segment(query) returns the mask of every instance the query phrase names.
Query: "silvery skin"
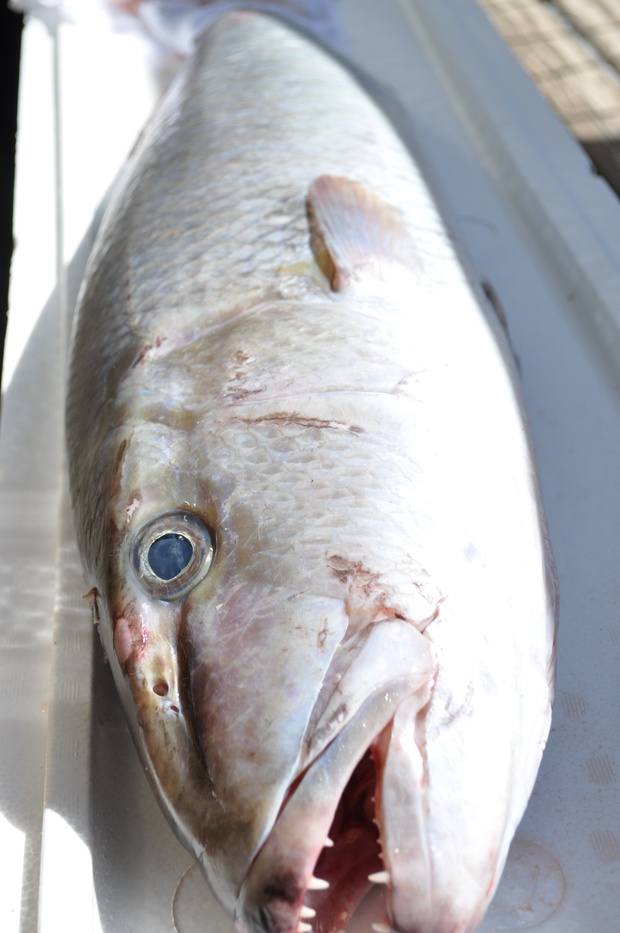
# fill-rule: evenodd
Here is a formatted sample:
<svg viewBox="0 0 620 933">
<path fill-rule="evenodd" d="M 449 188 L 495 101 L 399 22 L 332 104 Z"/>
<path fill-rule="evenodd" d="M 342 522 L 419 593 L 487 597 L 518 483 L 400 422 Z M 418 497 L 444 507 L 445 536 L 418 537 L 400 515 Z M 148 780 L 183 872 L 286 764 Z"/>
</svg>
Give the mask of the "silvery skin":
<svg viewBox="0 0 620 933">
<path fill-rule="evenodd" d="M 464 933 L 475 930 L 497 886 L 509 845 L 533 786 L 550 723 L 555 619 L 553 573 L 532 461 L 510 361 L 452 244 L 424 179 L 394 130 L 346 68 L 313 42 L 269 15 L 232 11 L 211 26 L 141 140 L 105 218 L 83 285 L 72 351 L 67 428 L 74 519 L 88 583 L 96 592 L 100 632 L 140 755 L 161 805 L 242 933 L 341 931 L 370 887 L 378 887 L 376 923 L 403 933 Z"/>
</svg>

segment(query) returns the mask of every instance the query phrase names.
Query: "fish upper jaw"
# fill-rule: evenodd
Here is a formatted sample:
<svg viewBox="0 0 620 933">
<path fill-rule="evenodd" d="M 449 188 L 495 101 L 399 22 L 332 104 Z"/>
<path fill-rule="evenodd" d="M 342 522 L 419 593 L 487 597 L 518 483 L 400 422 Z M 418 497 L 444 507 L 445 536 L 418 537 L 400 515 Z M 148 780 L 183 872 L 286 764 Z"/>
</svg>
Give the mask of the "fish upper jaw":
<svg viewBox="0 0 620 933">
<path fill-rule="evenodd" d="M 432 692 L 436 666 L 432 643 L 406 622 L 394 620 L 374 624 L 359 657 L 349 667 L 307 741 L 306 766 L 288 790 L 275 823 L 253 863 L 243 885 L 234 911 L 240 933 L 331 933 L 343 929 L 375 880 L 381 881 L 393 862 L 385 848 L 382 802 L 392 805 L 395 801 L 385 801 L 381 791 L 387 748 L 396 721 L 410 738 L 403 753 L 410 759 L 407 790 L 417 801 L 416 823 L 406 820 L 406 835 L 415 837 L 422 859 L 424 855 L 424 765 L 422 740 L 424 715 Z M 336 726 L 334 713 L 338 708 L 338 694 L 344 696 L 357 677 L 361 683 L 374 681 L 375 689 L 354 710 L 344 725 Z M 392 907 L 391 884 L 384 885 L 385 899 L 374 919 L 391 925 Z M 392 671 L 378 688 L 379 668 L 390 658 Z M 431 863 L 418 866 L 422 878 L 428 878 Z M 402 813 L 394 811 L 391 818 L 402 824 Z M 399 641 L 400 653 L 392 653 Z"/>
</svg>

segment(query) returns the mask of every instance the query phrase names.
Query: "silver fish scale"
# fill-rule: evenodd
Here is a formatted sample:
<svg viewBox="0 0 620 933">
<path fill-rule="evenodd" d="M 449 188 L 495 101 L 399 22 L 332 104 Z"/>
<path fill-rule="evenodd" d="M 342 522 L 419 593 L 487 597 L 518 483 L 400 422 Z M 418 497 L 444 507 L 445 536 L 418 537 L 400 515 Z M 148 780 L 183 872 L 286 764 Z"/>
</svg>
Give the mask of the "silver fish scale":
<svg viewBox="0 0 620 933">
<path fill-rule="evenodd" d="M 271 63 L 264 49 L 265 38 L 257 33 L 244 54 L 244 67 L 231 73 L 229 56 L 212 55 L 206 68 L 199 59 L 195 67 L 202 70 L 200 84 L 189 74 L 187 87 L 194 93 L 175 105 L 175 135 L 158 146 L 141 174 L 161 179 L 155 187 L 143 185 L 134 191 L 128 247 L 128 283 L 135 319 L 150 319 L 153 310 L 178 309 L 181 296 L 183 304 L 202 307 L 206 322 L 213 319 L 221 307 L 248 301 L 272 287 L 275 270 L 308 256 L 308 233 L 304 202 L 311 180 L 324 173 L 342 174 L 376 187 L 414 223 L 421 253 L 428 249 L 437 260 L 445 250 L 445 236 L 421 184 L 417 200 L 410 161 L 376 109 L 360 97 L 356 83 L 336 64 L 326 59 L 311 70 L 310 84 L 296 80 L 299 46 L 294 38 L 284 37 Z M 260 89 L 275 86 L 279 94 L 262 103 Z M 380 159 L 364 157 L 364 150 L 380 153 Z M 307 125 L 316 126 L 316 135 L 308 137 Z M 327 98 L 336 105 L 323 106 Z M 190 93 L 183 87 L 180 96 Z"/>
<path fill-rule="evenodd" d="M 74 485 L 103 488 L 109 466 L 96 438 L 101 422 L 82 423 L 83 405 L 73 406 L 73 399 L 100 394 L 91 402 L 96 411 L 116 398 L 117 422 L 124 417 L 118 403 L 126 368 L 154 342 L 170 336 L 187 342 L 255 302 L 280 296 L 291 282 L 281 270 L 310 257 L 305 198 L 312 179 L 326 172 L 345 175 L 375 187 L 406 216 L 416 233 L 417 248 L 433 255 L 433 277 L 440 280 L 444 289 L 463 276 L 453 259 L 443 227 L 401 143 L 377 109 L 360 94 L 356 82 L 337 63 L 315 53 L 283 28 L 276 55 L 267 31 L 245 30 L 242 47 L 227 53 L 224 43 L 204 44 L 205 63 L 200 56 L 145 133 L 126 178 L 116 194 L 90 265 L 94 271 L 83 295 L 83 305 L 95 294 L 99 314 L 85 325 L 78 319 L 76 344 L 83 350 L 74 363 L 68 409 L 69 443 L 79 436 L 83 457 L 72 459 Z M 102 518 L 99 506 L 90 513 L 94 500 L 79 494 L 76 506 L 86 517 L 77 524 L 91 540 L 85 550 L 89 560 L 96 560 Z M 306 277 L 298 288 L 306 297 L 312 286 Z M 302 84 L 297 77 L 300 54 L 305 58 Z M 127 398 L 132 399 L 136 386 L 126 380 Z M 308 136 L 307 125 L 316 126 L 316 134 Z M 280 89 L 275 98 L 270 92 L 274 84 Z M 230 69 L 237 58 L 243 67 Z"/>
<path fill-rule="evenodd" d="M 142 416 L 149 417 L 149 403 L 158 405 L 150 416 L 173 423 L 178 412 L 217 416 L 226 405 L 272 401 L 277 411 L 278 399 L 295 395 L 332 392 L 365 392 L 391 394 L 415 398 L 417 374 L 424 372 L 423 340 L 411 345 L 404 337 L 403 328 L 387 314 L 380 315 L 373 302 L 353 308 L 341 301 L 335 310 L 324 291 L 318 296 L 307 290 L 305 302 L 285 300 L 261 303 L 246 315 L 190 341 L 171 335 L 144 352 L 127 387 L 128 396 L 134 405 L 137 388 L 147 394 Z M 412 312 L 424 317 L 424 307 L 413 300 Z M 342 341 L 346 341 L 348 353 L 342 354 Z"/>
<path fill-rule="evenodd" d="M 424 514 L 408 503 L 410 484 L 406 458 L 412 454 L 404 446 L 400 453 L 391 450 L 380 487 L 369 463 L 381 441 L 376 432 L 371 439 L 335 428 L 298 424 L 248 424 L 242 429 L 235 419 L 196 439 L 195 457 L 203 460 L 213 493 L 229 488 L 227 464 L 234 464 L 233 511 L 229 516 L 227 499 L 219 499 L 222 533 L 232 551 L 243 555 L 244 568 L 249 580 L 278 583 L 286 588 L 293 580 L 300 589 L 338 600 L 346 596 L 335 559 L 345 555 L 350 566 L 365 570 L 371 567 L 375 577 L 369 597 L 370 604 L 388 606 L 418 624 L 432 616 L 442 595 L 436 585 L 431 586 L 420 559 L 414 555 L 415 542 L 424 538 Z M 410 554 L 402 551 L 402 540 L 411 542 Z"/>
<path fill-rule="evenodd" d="M 548 728 L 553 625 L 537 490 L 513 381 L 420 174 L 392 129 L 343 67 L 274 20 L 234 13 L 211 27 L 192 65 L 146 133 L 107 216 L 86 277 L 74 343 L 67 430 L 75 522 L 86 568 L 102 599 L 100 631 L 147 768 L 157 776 L 159 798 L 226 905 L 254 933 L 270 926 L 268 896 L 289 876 L 293 903 L 317 857 L 303 847 L 321 824 L 327 834 L 338 799 L 320 801 L 312 782 L 329 760 L 320 749 L 344 754 L 342 778 L 390 721 L 400 735 L 377 770 L 379 811 L 390 920 L 396 929 L 471 930 L 488 902 L 534 780 Z M 187 511 L 214 531 L 217 553 L 209 571 L 170 600 L 134 569 L 146 530 L 165 527 Z M 330 188 L 356 192 L 368 219 L 335 256 L 344 267 L 344 290 L 333 291 L 312 254 L 306 199 L 312 182 L 324 175 L 345 176 Z M 367 242 L 386 219 L 408 248 L 369 252 Z M 288 792 L 314 753 L 320 756 L 289 800 Z M 273 929 L 295 929 L 294 908 L 273 923 Z M 349 723 L 341 743 L 337 714 Z M 298 828 L 286 819 L 299 805 Z M 421 262 L 410 268 L 411 243 Z"/>
</svg>

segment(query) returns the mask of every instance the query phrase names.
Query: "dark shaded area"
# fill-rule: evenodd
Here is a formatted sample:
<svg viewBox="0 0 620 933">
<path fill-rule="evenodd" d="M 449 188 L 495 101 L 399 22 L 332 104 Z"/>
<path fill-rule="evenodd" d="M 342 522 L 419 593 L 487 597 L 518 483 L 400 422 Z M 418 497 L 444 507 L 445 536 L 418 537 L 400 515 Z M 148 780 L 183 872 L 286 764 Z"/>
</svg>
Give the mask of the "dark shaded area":
<svg viewBox="0 0 620 933">
<path fill-rule="evenodd" d="M 620 138 L 606 139 L 580 139 L 579 141 L 588 155 L 597 174 L 604 178 L 613 190 L 620 196 Z"/>
<path fill-rule="evenodd" d="M 0 350 L 3 356 L 6 327 L 10 265 L 13 248 L 13 233 L 12 228 L 15 156 L 15 139 L 17 119 L 17 97 L 23 17 L 8 9 L 6 0 L 0 0 Z M 0 355 L 0 374 L 2 364 Z"/>
</svg>

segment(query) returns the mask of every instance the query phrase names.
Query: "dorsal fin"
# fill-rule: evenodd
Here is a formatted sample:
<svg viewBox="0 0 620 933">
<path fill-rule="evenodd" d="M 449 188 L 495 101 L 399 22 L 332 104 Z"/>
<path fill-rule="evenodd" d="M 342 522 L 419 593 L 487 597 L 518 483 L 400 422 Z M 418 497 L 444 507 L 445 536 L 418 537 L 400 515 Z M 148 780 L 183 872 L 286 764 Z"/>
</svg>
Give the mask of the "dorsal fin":
<svg viewBox="0 0 620 933">
<path fill-rule="evenodd" d="M 419 254 L 401 216 L 396 210 L 360 184 L 345 177 L 323 175 L 312 181 L 307 199 L 311 247 L 318 265 L 330 282 L 333 290 L 340 291 L 367 275 L 383 279 L 387 267 L 396 263 L 416 273 L 422 267 Z"/>
</svg>

